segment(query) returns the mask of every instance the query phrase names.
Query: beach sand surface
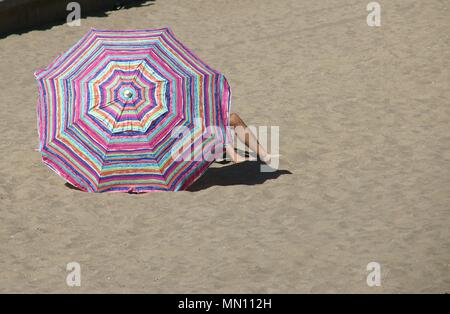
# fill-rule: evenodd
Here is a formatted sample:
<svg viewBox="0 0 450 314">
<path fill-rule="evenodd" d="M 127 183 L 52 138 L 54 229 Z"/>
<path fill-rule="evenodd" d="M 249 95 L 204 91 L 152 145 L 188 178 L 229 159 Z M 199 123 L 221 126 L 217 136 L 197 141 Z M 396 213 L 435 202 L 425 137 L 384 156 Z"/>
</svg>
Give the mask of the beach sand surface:
<svg viewBox="0 0 450 314">
<path fill-rule="evenodd" d="M 369 27 L 366 22 L 366 0 L 281 1 L 257 0 L 158 0 L 143 5 L 83 19 L 79 28 L 62 25 L 9 36 L 0 40 L 0 235 L 0 292 L 196 292 L 200 293 L 419 292 L 450 292 L 450 3 L 445 0 L 414 1 L 410 0 L 381 1 L 381 27 Z M 32 74 L 71 46 L 92 27 L 103 29 L 156 28 L 170 26 L 177 37 L 205 61 L 226 75 L 233 90 L 232 109 L 240 114 L 249 125 L 280 126 L 280 172 L 270 175 L 259 174 L 253 162 L 237 166 L 216 164 L 191 191 L 139 195 L 117 194 L 89 194 L 71 189 L 40 161 L 36 123 L 37 85 Z M 66 265 L 74 261 L 81 265 L 81 287 L 68 287 Z M 369 287 L 366 281 L 370 261 L 381 264 L 381 286 Z"/>
</svg>

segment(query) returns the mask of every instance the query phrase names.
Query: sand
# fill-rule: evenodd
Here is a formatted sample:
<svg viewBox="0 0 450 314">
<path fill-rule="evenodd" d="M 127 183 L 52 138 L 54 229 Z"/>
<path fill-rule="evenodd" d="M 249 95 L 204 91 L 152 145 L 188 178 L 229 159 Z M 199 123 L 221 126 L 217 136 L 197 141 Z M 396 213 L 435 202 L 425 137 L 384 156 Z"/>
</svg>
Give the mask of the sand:
<svg viewBox="0 0 450 314">
<path fill-rule="evenodd" d="M 80 27 L 57 26 L 0 39 L 0 149 L 0 292 L 220 292 L 276 293 L 343 292 L 450 292 L 450 6 L 447 0 L 414 1 L 410 0 L 382 1 L 382 27 L 375 28 L 366 26 L 366 1 L 237 0 L 233 1 L 189 0 L 158 0 L 148 5 L 111 12 L 105 17 L 87 17 Z M 169 25 L 180 39 L 207 62 L 226 74 L 233 90 L 233 107 L 250 125 L 280 125 L 280 173 L 266 176 L 259 174 L 253 163 L 235 166 L 217 164 L 192 191 L 138 195 L 118 194 L 88 194 L 71 189 L 39 160 L 35 109 L 37 89 L 32 72 L 46 65 L 78 40 L 90 27 L 114 29 L 163 27 Z M 68 287 L 66 265 L 74 260 L 81 265 L 81 287 Z M 381 287 L 368 287 L 366 264 L 374 261 L 381 265 Z"/>
</svg>

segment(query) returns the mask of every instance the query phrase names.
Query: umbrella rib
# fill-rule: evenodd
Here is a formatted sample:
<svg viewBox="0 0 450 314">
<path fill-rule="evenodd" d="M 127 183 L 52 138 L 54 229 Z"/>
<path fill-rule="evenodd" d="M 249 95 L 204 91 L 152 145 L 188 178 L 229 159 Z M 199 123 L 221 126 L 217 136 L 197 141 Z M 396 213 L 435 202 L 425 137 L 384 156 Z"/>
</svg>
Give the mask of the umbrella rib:
<svg viewBox="0 0 450 314">
<path fill-rule="evenodd" d="M 99 106 L 99 109 L 104 108 L 113 104 L 118 100 L 116 99 L 113 100 L 108 102 L 104 105 L 103 106 Z"/>
<path fill-rule="evenodd" d="M 119 120 L 123 113 L 127 104 L 128 104 L 128 99 L 123 107 L 122 105 L 121 108 L 121 109 L 116 118 L 114 122 L 113 127 L 112 129 L 114 130 L 115 129 L 117 124 L 119 121 Z"/>
<path fill-rule="evenodd" d="M 133 81 L 136 82 L 136 78 L 139 77 L 141 77 L 142 73 L 141 71 L 141 67 L 144 61 L 145 60 L 141 60 L 141 62 L 137 65 L 136 70 L 139 73 L 135 74 L 134 73 Z"/>
<path fill-rule="evenodd" d="M 117 102 L 117 99 L 113 99 L 115 100 L 110 101 L 103 105 L 95 106 L 88 110 L 91 111 L 98 109 L 102 109 L 111 105 L 115 103 L 116 100 Z"/>
</svg>

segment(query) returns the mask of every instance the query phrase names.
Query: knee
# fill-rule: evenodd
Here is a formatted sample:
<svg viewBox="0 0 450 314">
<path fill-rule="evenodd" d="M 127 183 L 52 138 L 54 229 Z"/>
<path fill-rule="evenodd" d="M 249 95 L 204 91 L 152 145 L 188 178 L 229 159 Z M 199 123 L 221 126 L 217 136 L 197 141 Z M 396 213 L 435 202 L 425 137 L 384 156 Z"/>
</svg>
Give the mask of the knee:
<svg viewBox="0 0 450 314">
<path fill-rule="evenodd" d="M 240 118 L 237 114 L 233 112 L 233 113 L 230 114 L 230 125 L 235 125 L 239 124 Z"/>
</svg>

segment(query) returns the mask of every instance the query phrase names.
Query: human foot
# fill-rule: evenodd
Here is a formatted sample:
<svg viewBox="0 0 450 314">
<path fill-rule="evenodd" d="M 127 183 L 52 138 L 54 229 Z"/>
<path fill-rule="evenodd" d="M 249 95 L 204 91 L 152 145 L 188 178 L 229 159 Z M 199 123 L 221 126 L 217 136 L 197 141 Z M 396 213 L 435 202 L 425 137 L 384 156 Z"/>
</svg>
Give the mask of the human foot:
<svg viewBox="0 0 450 314">
<path fill-rule="evenodd" d="M 234 163 L 240 163 L 244 162 L 248 160 L 248 158 L 240 155 L 241 154 L 236 153 L 233 157 L 232 159 Z"/>
<path fill-rule="evenodd" d="M 265 155 L 261 156 L 259 156 L 260 161 L 261 161 L 266 164 L 270 164 L 271 160 L 276 159 L 274 158 L 278 158 L 282 155 L 278 154 L 270 154 L 266 153 Z"/>
</svg>

